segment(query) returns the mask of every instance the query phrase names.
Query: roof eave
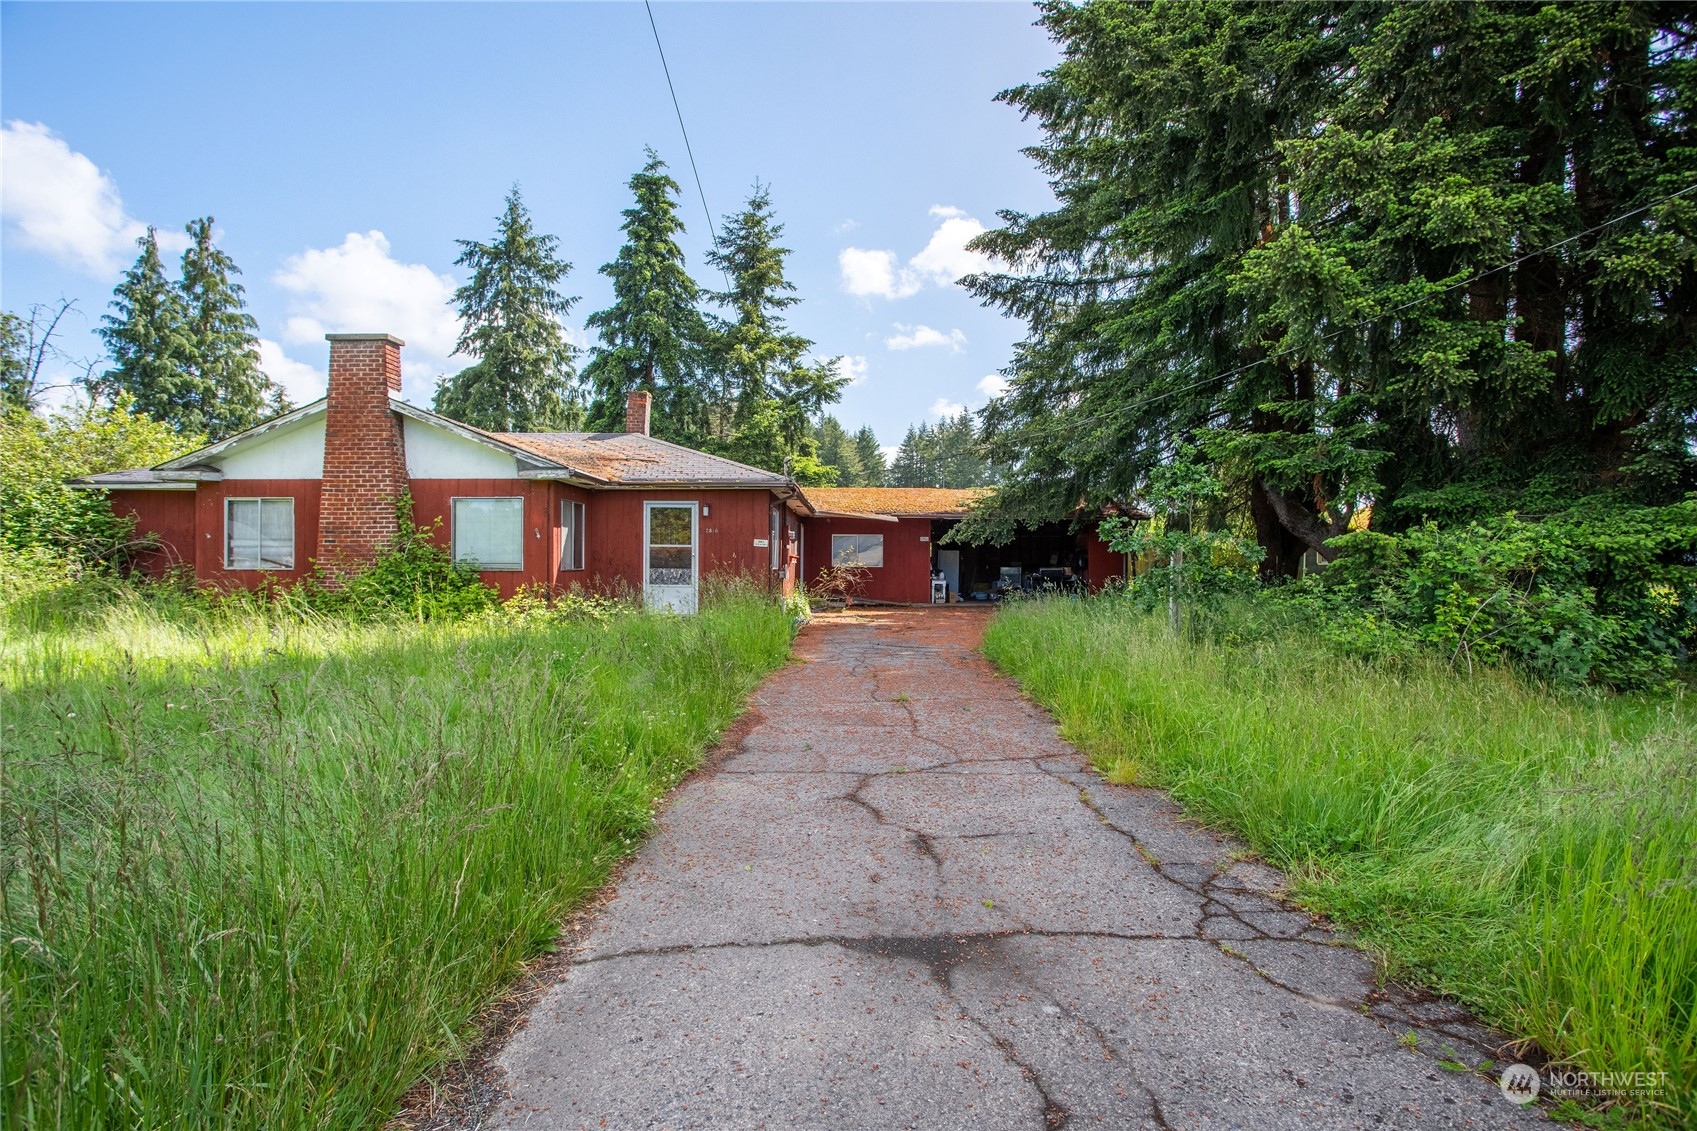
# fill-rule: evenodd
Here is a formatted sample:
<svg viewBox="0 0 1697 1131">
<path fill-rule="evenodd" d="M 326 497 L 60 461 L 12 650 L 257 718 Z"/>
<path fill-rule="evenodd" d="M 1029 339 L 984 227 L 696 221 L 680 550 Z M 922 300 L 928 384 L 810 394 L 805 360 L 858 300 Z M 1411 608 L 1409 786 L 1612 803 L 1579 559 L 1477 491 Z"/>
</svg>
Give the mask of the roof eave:
<svg viewBox="0 0 1697 1131">
<path fill-rule="evenodd" d="M 104 482 L 92 481 L 91 477 L 79 477 L 63 481 L 66 488 L 77 490 L 136 490 L 159 491 L 195 491 L 196 483 L 192 481 L 168 481 L 156 480 Z"/>
</svg>

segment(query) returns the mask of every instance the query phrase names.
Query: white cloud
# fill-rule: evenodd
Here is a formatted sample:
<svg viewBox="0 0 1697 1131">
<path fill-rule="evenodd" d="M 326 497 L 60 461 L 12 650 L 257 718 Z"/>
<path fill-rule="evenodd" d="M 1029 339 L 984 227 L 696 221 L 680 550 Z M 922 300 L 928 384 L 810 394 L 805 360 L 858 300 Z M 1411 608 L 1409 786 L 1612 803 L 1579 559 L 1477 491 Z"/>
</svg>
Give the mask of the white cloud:
<svg viewBox="0 0 1697 1131">
<path fill-rule="evenodd" d="M 0 129 L 0 212 L 18 244 L 41 252 L 74 269 L 101 279 L 113 278 L 134 255 L 133 242 L 145 232 L 147 226 L 126 212 L 116 182 L 84 155 L 73 150 L 45 124 L 11 120 Z M 182 250 L 187 238 L 174 232 L 160 232 L 159 240 L 162 250 Z"/>
<path fill-rule="evenodd" d="M 957 207 L 933 204 L 928 213 L 941 221 L 924 248 L 903 265 L 894 251 L 881 249 L 846 248 L 838 255 L 843 290 L 858 297 L 905 298 L 917 293 L 927 284 L 950 286 L 962 276 L 987 270 L 993 265 L 989 256 L 967 249 L 966 244 L 986 230 L 983 224 Z"/>
<path fill-rule="evenodd" d="M 894 252 L 886 250 L 869 250 L 850 247 L 839 253 L 839 262 L 843 288 L 852 295 L 862 297 L 905 298 L 917 292 L 922 284 L 913 272 L 898 267 Z"/>
<path fill-rule="evenodd" d="M 868 360 L 862 355 L 844 355 L 837 360 L 837 375 L 847 379 L 848 384 L 854 385 L 864 381 L 868 373 Z"/>
<path fill-rule="evenodd" d="M 846 218 L 834 226 L 833 230 L 834 234 L 844 234 L 855 229 L 859 226 L 859 222 L 851 218 Z"/>
<path fill-rule="evenodd" d="M 323 396 L 326 388 L 326 374 L 310 364 L 297 361 L 287 356 L 282 345 L 270 339 L 261 338 L 258 342 L 261 370 L 273 380 L 282 385 L 291 401 L 297 404 L 309 403 Z"/>
<path fill-rule="evenodd" d="M 893 463 L 900 451 L 900 445 L 879 445 L 879 450 L 883 455 L 887 466 Z"/>
<path fill-rule="evenodd" d="M 962 352 L 967 339 L 963 332 L 958 329 L 951 329 L 947 334 L 925 325 L 911 326 L 900 323 L 894 323 L 897 334 L 885 339 L 886 347 L 895 350 L 905 350 L 932 347 L 947 347 L 953 352 Z"/>
<path fill-rule="evenodd" d="M 990 374 L 981 379 L 976 386 L 978 392 L 987 399 L 994 399 L 1004 394 L 1009 389 L 1009 382 L 999 374 Z"/>
<path fill-rule="evenodd" d="M 952 402 L 943 397 L 939 397 L 931 406 L 930 415 L 939 419 L 945 417 L 954 418 L 966 411 L 965 405 L 958 402 Z"/>
<path fill-rule="evenodd" d="M 428 393 L 439 373 L 456 371 L 468 363 L 464 357 L 450 359 L 461 326 L 452 304 L 455 280 L 422 264 L 402 263 L 390 255 L 390 243 L 380 230 L 348 234 L 338 247 L 307 250 L 287 258 L 273 279 L 289 296 L 289 314 L 282 336 L 286 342 L 325 349 L 322 336 L 328 332 L 383 332 L 395 334 L 407 343 L 403 356 L 403 373 L 412 399 Z"/>
<path fill-rule="evenodd" d="M 968 249 L 965 244 L 985 231 L 984 225 L 974 218 L 952 214 L 943 220 L 925 247 L 910 260 L 910 266 L 917 272 L 937 285 L 950 285 L 963 276 L 989 269 L 991 262 L 989 256 Z"/>
</svg>

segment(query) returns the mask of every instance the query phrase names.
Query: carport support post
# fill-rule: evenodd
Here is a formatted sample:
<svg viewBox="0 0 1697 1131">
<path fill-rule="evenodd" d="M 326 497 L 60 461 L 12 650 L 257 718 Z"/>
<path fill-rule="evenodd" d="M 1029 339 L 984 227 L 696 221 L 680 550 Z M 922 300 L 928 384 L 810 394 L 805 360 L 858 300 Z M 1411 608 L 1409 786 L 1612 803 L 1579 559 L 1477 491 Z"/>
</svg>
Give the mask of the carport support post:
<svg viewBox="0 0 1697 1131">
<path fill-rule="evenodd" d="M 1175 548 L 1169 556 L 1169 619 L 1171 632 L 1176 636 L 1180 633 L 1182 625 L 1182 613 L 1180 601 L 1180 576 L 1183 564 L 1183 548 Z"/>
</svg>

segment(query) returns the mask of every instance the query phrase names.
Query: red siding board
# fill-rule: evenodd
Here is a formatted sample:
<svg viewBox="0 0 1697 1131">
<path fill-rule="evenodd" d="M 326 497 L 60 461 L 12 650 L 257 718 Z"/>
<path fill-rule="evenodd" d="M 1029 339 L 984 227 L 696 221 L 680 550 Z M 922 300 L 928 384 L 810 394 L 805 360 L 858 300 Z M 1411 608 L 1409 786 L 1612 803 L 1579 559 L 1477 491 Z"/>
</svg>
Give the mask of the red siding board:
<svg viewBox="0 0 1697 1131">
<path fill-rule="evenodd" d="M 884 536 L 884 566 L 867 569 L 868 581 L 858 596 L 870 600 L 906 603 L 925 603 L 929 601 L 932 563 L 930 536 L 933 524 L 929 518 L 902 518 L 896 523 L 844 518 L 811 518 L 807 523 L 803 580 L 811 582 L 830 565 L 832 534 L 872 534 Z"/>
<path fill-rule="evenodd" d="M 700 565 L 702 576 L 745 576 L 764 586 L 771 583 L 769 548 L 755 546 L 755 541 L 768 539 L 773 495 L 768 490 L 660 491 L 612 491 L 595 493 L 588 505 L 586 563 L 590 583 L 603 588 L 615 585 L 622 579 L 633 591 L 641 590 L 644 507 L 645 502 L 691 502 L 709 507 L 709 513 L 699 517 Z"/>
<path fill-rule="evenodd" d="M 1092 590 L 1098 590 L 1108 583 L 1124 580 L 1125 574 L 1125 555 L 1113 551 L 1102 539 L 1096 529 L 1092 528 L 1085 537 L 1088 556 L 1087 574 Z"/>
<path fill-rule="evenodd" d="M 784 512 L 785 545 L 780 552 L 782 573 L 775 579 L 770 566 L 771 547 L 754 544 L 769 539 L 772 508 L 781 505 L 769 490 L 589 491 L 555 482 L 512 479 L 417 479 L 410 481 L 414 521 L 446 549 L 452 545 L 452 498 L 514 496 L 525 499 L 525 553 L 521 571 L 484 571 L 481 576 L 506 598 L 523 585 L 538 584 L 557 589 L 582 586 L 604 591 L 623 588 L 641 592 L 644 502 L 652 501 L 692 502 L 709 509 L 699 520 L 702 577 L 743 575 L 763 586 L 779 585 L 786 594 L 798 584 L 800 527 L 794 516 Z M 193 563 L 197 578 L 216 585 L 256 588 L 264 584 L 297 580 L 311 571 L 318 549 L 321 485 L 319 480 L 231 480 L 200 484 L 195 492 L 115 491 L 110 494 L 116 513 L 136 515 L 138 532 L 158 535 L 161 551 L 147 556 L 138 566 L 155 575 L 177 561 Z M 225 570 L 224 565 L 224 500 L 236 497 L 289 497 L 295 499 L 296 569 L 289 571 Z M 585 569 L 565 572 L 559 568 L 563 543 L 560 506 L 567 499 L 585 503 Z"/>
<path fill-rule="evenodd" d="M 108 494 L 114 514 L 120 517 L 132 517 L 135 521 L 135 531 L 138 536 L 152 535 L 158 541 L 158 547 L 137 553 L 134 562 L 136 570 L 157 578 L 177 565 L 193 564 L 195 551 L 196 497 L 194 490 L 114 490 Z"/>
<path fill-rule="evenodd" d="M 196 525 L 193 559 L 197 580 L 226 587 L 258 588 L 266 584 L 291 582 L 301 579 L 311 572 L 317 551 L 321 482 L 315 480 L 232 480 L 199 484 L 195 493 Z M 227 498 L 288 497 L 295 499 L 295 570 L 228 570 L 224 568 L 224 503 Z"/>
</svg>

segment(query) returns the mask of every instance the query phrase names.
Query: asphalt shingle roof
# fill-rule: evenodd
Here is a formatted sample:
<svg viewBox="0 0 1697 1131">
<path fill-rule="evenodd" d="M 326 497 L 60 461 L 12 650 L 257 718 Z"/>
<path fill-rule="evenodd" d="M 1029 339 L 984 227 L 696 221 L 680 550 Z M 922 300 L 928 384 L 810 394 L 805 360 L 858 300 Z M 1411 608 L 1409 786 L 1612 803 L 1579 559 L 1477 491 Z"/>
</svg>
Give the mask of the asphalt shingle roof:
<svg viewBox="0 0 1697 1131">
<path fill-rule="evenodd" d="M 638 433 L 492 433 L 498 440 L 550 461 L 617 485 L 709 484 L 722 486 L 783 487 L 789 483 L 785 476 Z"/>
</svg>

